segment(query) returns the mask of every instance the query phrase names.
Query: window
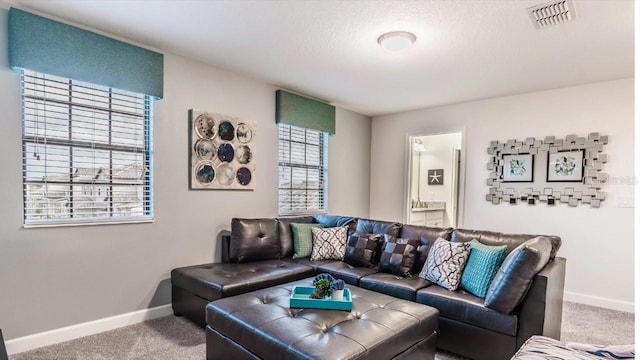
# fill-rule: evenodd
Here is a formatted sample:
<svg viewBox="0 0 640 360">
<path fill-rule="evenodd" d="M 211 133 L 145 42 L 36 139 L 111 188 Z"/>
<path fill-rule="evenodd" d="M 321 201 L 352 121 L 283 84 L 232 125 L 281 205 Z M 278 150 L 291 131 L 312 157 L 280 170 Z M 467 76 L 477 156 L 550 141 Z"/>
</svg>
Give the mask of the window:
<svg viewBox="0 0 640 360">
<path fill-rule="evenodd" d="M 303 128 L 280 123 L 279 128 L 279 210 L 280 214 L 306 213 L 316 213 L 327 212 L 327 184 L 328 134 L 320 131 Z"/>
<path fill-rule="evenodd" d="M 23 162 L 24 225 L 95 223 L 147 220 L 152 218 L 151 100 L 149 96 L 23 70 L 22 74 Z"/>
</svg>

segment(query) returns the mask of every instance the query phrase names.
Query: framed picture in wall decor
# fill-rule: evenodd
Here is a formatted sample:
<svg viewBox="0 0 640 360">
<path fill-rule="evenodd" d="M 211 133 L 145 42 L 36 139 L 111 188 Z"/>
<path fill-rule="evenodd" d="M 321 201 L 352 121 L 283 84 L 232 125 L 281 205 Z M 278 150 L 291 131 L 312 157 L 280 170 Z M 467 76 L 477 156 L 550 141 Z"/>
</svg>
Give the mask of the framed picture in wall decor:
<svg viewBox="0 0 640 360">
<path fill-rule="evenodd" d="M 533 166 L 534 162 L 534 154 L 525 154 L 509 155 L 505 154 L 502 158 L 503 162 L 502 170 L 503 168 L 502 176 L 504 182 L 533 182 L 533 178 L 534 170 Z"/>
<path fill-rule="evenodd" d="M 546 182 L 582 182 L 584 170 L 584 149 L 581 150 L 565 151 L 554 153 L 548 153 L 547 174 Z"/>
<path fill-rule="evenodd" d="M 234 117 L 192 109 L 189 113 L 190 150 L 189 159 L 189 180 L 191 189 L 206 190 L 225 189 L 238 190 L 254 190 L 256 182 L 255 173 L 256 169 L 255 150 L 256 123 L 239 119 Z"/>
</svg>

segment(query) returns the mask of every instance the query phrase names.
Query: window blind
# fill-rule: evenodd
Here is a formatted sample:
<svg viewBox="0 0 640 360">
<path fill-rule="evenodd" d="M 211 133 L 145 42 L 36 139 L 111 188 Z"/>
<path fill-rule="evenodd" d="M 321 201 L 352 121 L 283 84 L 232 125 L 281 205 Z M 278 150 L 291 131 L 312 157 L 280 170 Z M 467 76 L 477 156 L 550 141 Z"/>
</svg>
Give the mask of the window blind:
<svg viewBox="0 0 640 360">
<path fill-rule="evenodd" d="M 310 213 L 317 213 L 326 212 L 327 204 L 328 134 L 320 131 L 279 123 L 279 214 Z"/>
<path fill-rule="evenodd" d="M 151 101 L 149 96 L 86 83 L 50 75 L 22 70 L 23 126 L 23 161 L 24 225 L 64 223 L 120 221 L 150 219 L 152 215 L 151 158 Z"/>
</svg>

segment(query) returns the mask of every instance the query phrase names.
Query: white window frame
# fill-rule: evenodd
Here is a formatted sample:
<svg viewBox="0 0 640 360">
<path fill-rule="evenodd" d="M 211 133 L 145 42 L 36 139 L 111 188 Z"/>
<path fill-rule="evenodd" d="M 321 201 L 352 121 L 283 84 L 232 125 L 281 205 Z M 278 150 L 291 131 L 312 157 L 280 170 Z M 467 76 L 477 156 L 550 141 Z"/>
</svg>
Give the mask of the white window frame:
<svg viewBox="0 0 640 360">
<path fill-rule="evenodd" d="M 25 70 L 21 70 L 22 122 L 23 227 L 38 227 L 90 225 L 149 222 L 153 221 L 153 174 L 152 101 L 150 96 Z M 83 137 L 91 138 L 104 137 L 105 130 L 97 132 L 95 122 L 92 130 L 88 125 L 88 120 L 74 120 L 73 112 L 80 110 L 108 115 L 108 141 L 80 140 L 73 133 L 83 131 Z M 80 173 L 80 166 L 74 163 L 74 152 L 98 152 L 109 155 L 107 160 L 84 162 L 82 168 L 85 172 L 98 174 L 93 176 Z M 68 139 L 60 138 L 60 131 L 54 136 L 39 128 L 33 129 L 34 124 L 44 127 L 63 118 L 68 124 Z M 61 149 L 68 148 L 68 155 L 59 155 L 59 159 L 68 156 L 68 160 L 48 160 L 48 146 L 55 146 Z M 55 167 L 68 162 L 68 173 L 61 175 L 59 169 L 55 176 L 39 176 L 53 171 Z M 131 145 L 118 143 L 116 131 L 120 138 L 137 136 Z M 136 160 L 128 166 L 121 165 L 128 160 L 117 159 L 119 155 L 134 159 L 141 158 L 141 164 Z M 74 201 L 74 196 L 93 197 L 97 199 L 83 202 Z M 50 189 L 56 187 L 64 189 L 55 200 Z M 116 117 L 127 118 L 131 125 L 125 126 L 115 121 Z M 47 103 L 51 107 L 57 106 L 55 116 L 53 110 L 47 110 Z M 61 94 L 68 94 L 68 99 L 62 99 Z M 127 111 L 127 106 L 131 106 L 136 111 Z M 88 98 L 94 101 L 93 105 L 88 103 Z M 57 90 L 57 97 L 50 93 Z M 64 107 L 68 113 L 59 111 Z M 127 101 L 121 100 L 130 95 Z M 41 197 L 37 201 L 35 194 Z"/>
<path fill-rule="evenodd" d="M 299 127 L 279 122 L 278 127 L 279 151 L 279 176 L 278 209 L 280 215 L 300 215 L 323 214 L 327 213 L 328 205 L 328 133 L 316 130 Z M 293 171 L 304 173 L 306 177 L 305 184 L 294 185 Z M 304 132 L 304 141 L 292 140 L 291 131 Z M 320 175 L 316 186 L 314 181 L 309 181 L 309 175 L 316 172 Z M 319 147 L 319 156 L 308 156 L 315 153 L 314 147 Z M 298 207 L 293 204 L 294 193 L 298 200 Z M 298 151 L 293 150 L 292 142 L 297 145 Z M 317 200 L 314 200 L 315 194 L 319 194 Z M 299 160 L 293 162 L 294 157 Z"/>
</svg>

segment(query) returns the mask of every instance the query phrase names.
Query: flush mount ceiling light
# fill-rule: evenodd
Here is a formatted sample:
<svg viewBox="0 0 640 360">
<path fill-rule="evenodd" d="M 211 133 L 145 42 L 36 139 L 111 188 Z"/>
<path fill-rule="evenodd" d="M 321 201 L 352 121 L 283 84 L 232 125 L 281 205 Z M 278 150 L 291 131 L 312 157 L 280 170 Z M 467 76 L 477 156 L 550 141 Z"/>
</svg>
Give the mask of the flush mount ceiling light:
<svg viewBox="0 0 640 360">
<path fill-rule="evenodd" d="M 416 36 L 410 32 L 402 31 L 395 31 L 393 32 L 385 33 L 378 38 L 378 42 L 382 48 L 388 51 L 393 52 L 399 52 L 408 49 L 416 40 Z"/>
</svg>

